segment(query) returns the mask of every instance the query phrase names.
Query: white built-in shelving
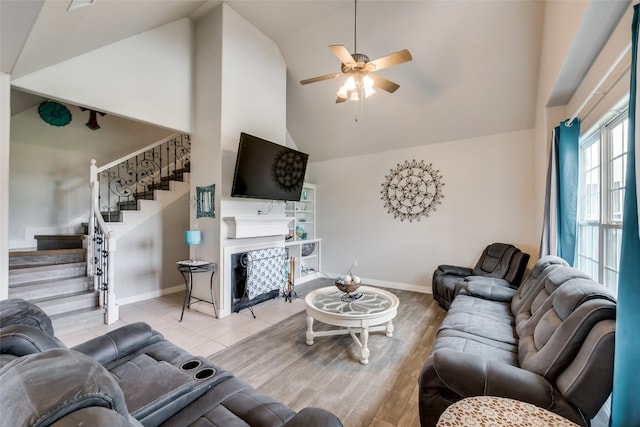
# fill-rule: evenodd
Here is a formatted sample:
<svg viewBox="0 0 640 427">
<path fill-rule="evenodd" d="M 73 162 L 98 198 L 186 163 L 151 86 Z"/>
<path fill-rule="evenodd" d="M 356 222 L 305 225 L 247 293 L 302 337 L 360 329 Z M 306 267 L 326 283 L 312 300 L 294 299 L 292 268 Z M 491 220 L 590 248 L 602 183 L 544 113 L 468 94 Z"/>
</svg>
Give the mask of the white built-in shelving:
<svg viewBox="0 0 640 427">
<path fill-rule="evenodd" d="M 304 183 L 300 200 L 293 202 L 287 202 L 285 209 L 286 216 L 293 219 L 289 224 L 289 232 L 286 238 L 285 246 L 289 253 L 289 257 L 296 258 L 294 276 L 296 284 L 302 283 L 320 276 L 321 260 L 321 240 L 316 234 L 316 205 L 317 189 L 314 184 Z"/>
</svg>

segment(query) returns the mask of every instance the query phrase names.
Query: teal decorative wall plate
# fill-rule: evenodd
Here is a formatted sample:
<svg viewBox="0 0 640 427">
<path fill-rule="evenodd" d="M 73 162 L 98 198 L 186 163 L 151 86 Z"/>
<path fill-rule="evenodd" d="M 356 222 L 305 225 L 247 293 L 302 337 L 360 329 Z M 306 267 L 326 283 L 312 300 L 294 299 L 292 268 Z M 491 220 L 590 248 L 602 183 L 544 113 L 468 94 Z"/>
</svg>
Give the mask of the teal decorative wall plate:
<svg viewBox="0 0 640 427">
<path fill-rule="evenodd" d="M 38 110 L 40 117 L 46 122 L 51 125 L 56 126 L 64 126 L 70 123 L 72 117 L 71 113 L 67 107 L 57 102 L 51 101 L 46 101 L 41 103 Z"/>
</svg>

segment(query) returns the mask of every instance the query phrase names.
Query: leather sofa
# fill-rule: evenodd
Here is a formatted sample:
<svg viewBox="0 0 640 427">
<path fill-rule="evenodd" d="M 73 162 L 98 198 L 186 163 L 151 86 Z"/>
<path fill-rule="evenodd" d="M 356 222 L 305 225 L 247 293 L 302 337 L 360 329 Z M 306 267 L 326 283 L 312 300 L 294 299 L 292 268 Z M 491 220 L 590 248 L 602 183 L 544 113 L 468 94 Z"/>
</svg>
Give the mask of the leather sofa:
<svg viewBox="0 0 640 427">
<path fill-rule="evenodd" d="M 454 298 L 437 334 L 433 348 L 424 365 L 419 378 L 419 413 L 422 427 L 435 426 L 442 412 L 451 404 L 467 397 L 488 395 L 509 398 L 530 403 L 556 413 L 582 426 L 588 426 L 612 391 L 615 330 L 616 300 L 608 290 L 581 272 L 570 267 L 558 257 L 546 256 L 538 261 L 517 290 L 506 288 L 502 283 L 491 284 L 491 280 L 485 279 L 479 283 L 470 283 Z"/>
<path fill-rule="evenodd" d="M 434 272 L 432 282 L 432 293 L 434 298 L 444 309 L 448 309 L 453 300 L 467 284 L 469 280 L 487 277 L 492 279 L 493 283 L 516 289 L 520 284 L 525 272 L 530 256 L 511 244 L 501 243 L 492 243 L 484 249 L 474 268 L 449 265 L 440 265 Z"/>
<path fill-rule="evenodd" d="M 145 322 L 130 324 L 69 349 L 55 337 L 50 318 L 35 305 L 20 299 L 0 300 L 0 391 L 3 424 L 15 426 L 57 426 L 80 425 L 103 426 L 266 426 L 320 426 L 337 427 L 342 425 L 339 419 L 329 412 L 318 408 L 305 408 L 297 413 L 255 389 L 209 359 L 195 356 L 166 340 Z"/>
</svg>

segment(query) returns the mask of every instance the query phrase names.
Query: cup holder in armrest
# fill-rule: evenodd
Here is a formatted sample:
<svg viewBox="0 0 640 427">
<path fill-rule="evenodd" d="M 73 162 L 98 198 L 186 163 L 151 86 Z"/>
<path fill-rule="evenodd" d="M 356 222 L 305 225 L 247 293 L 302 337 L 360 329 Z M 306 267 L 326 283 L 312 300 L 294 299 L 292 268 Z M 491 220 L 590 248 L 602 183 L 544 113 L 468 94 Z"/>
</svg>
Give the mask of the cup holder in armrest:
<svg viewBox="0 0 640 427">
<path fill-rule="evenodd" d="M 197 380 L 205 380 L 215 375 L 216 371 L 215 369 L 211 368 L 204 368 L 202 369 L 197 371 L 194 375 L 194 379 Z"/>
<path fill-rule="evenodd" d="M 198 360 L 191 360 L 184 362 L 180 367 L 181 370 L 185 370 L 186 371 L 195 369 L 201 366 L 202 362 Z"/>
</svg>

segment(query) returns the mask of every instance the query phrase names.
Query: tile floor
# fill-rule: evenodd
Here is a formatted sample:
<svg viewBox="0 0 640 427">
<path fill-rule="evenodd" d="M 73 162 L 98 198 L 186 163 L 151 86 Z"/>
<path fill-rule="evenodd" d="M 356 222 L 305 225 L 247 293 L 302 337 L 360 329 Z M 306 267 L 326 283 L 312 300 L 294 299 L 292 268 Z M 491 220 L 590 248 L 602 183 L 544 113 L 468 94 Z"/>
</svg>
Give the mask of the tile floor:
<svg viewBox="0 0 640 427">
<path fill-rule="evenodd" d="M 291 302 L 286 302 L 281 297 L 261 303 L 253 307 L 256 315 L 255 320 L 247 308 L 220 319 L 214 318 L 211 303 L 193 303 L 191 309 L 185 309 L 183 321 L 179 322 L 184 294 L 182 292 L 126 305 L 120 306 L 120 320 L 113 324 L 86 328 L 59 337 L 67 346 L 71 347 L 123 325 L 140 321 L 146 322 L 172 342 L 195 355 L 207 357 L 268 327 L 306 308 L 303 298 L 296 298 Z"/>
</svg>

